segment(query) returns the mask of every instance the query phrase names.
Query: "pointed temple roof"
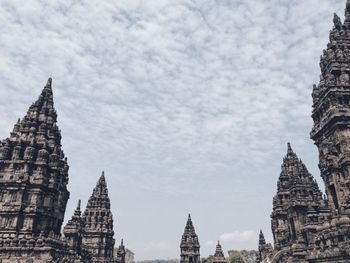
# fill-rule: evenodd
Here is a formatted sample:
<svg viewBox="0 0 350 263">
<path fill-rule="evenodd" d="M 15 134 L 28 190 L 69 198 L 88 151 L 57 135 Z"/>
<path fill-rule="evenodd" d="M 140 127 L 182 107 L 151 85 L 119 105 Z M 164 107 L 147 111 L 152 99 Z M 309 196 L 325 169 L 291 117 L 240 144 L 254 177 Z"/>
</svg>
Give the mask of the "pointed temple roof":
<svg viewBox="0 0 350 263">
<path fill-rule="evenodd" d="M 198 247 L 200 246 L 199 243 L 198 237 L 196 233 L 191 219 L 191 215 L 189 214 L 187 222 L 185 228 L 184 233 L 182 236 L 181 244 L 180 247 L 186 247 L 191 246 Z"/>
<path fill-rule="evenodd" d="M 125 257 L 126 251 L 125 247 L 123 243 L 123 239 L 121 239 L 121 243 L 118 248 L 117 251 L 117 258 L 121 258 Z"/>
<path fill-rule="evenodd" d="M 34 162 L 35 160 L 40 161 L 50 162 L 54 165 L 65 166 L 66 172 L 66 178 L 68 181 L 68 166 L 62 150 L 61 149 L 61 133 L 57 125 L 57 115 L 54 106 L 52 88 L 52 79 L 49 78 L 39 97 L 29 108 L 26 115 L 14 125 L 13 131 L 11 132 L 10 137 L 0 143 L 0 160 L 24 160 Z"/>
<path fill-rule="evenodd" d="M 263 233 L 261 229 L 260 231 L 259 238 L 259 246 L 267 244 L 266 243 L 265 238 Z"/>
<path fill-rule="evenodd" d="M 15 227 L 16 232 L 31 228 L 33 228 L 36 235 L 40 234 L 47 235 L 52 231 L 59 236 L 69 195 L 69 191 L 67 190 L 69 166 L 61 148 L 61 133 L 57 125 L 57 115 L 54 106 L 52 88 L 52 79 L 49 78 L 39 97 L 29 108 L 25 116 L 16 123 L 9 137 L 0 142 L 0 162 L 3 166 L 0 172 L 0 177 L 2 182 L 7 184 L 2 187 L 7 187 L 11 183 L 17 187 L 20 185 L 26 184 L 25 192 L 20 193 L 30 195 L 34 192 L 43 200 L 47 197 L 55 196 L 49 207 L 42 208 L 43 202 L 35 203 L 27 200 L 21 199 L 21 204 L 16 206 L 13 211 L 12 216 L 24 213 L 24 218 L 28 213 L 32 219 L 30 226 L 23 224 L 21 228 Z M 35 205 L 40 208 L 34 210 L 34 217 L 32 207 Z M 33 192 L 32 188 L 36 188 Z"/>
<path fill-rule="evenodd" d="M 214 255 L 212 259 L 213 263 L 225 263 L 226 261 L 223 250 L 222 249 L 220 242 L 218 241 Z"/>
<path fill-rule="evenodd" d="M 29 108 L 26 115 L 20 120 L 15 125 L 12 133 L 10 138 L 15 139 L 19 137 L 23 139 L 29 136 L 40 142 L 44 139 L 49 141 L 56 146 L 60 146 L 61 138 L 61 133 L 57 126 L 57 115 L 56 111 L 54 107 L 52 87 L 52 80 L 53 79 L 49 78 L 46 84 L 39 97 Z"/>
<path fill-rule="evenodd" d="M 322 194 L 315 179 L 313 177 L 308 171 L 304 163 L 299 159 L 297 155 L 293 150 L 289 142 L 287 145 L 287 153 L 283 160 L 281 168 L 281 173 L 277 185 L 277 194 L 274 199 L 274 204 L 277 204 L 277 200 L 281 204 L 289 200 L 296 200 L 313 201 L 320 202 L 322 199 Z M 277 198 L 279 195 L 283 196 L 284 201 L 280 198 Z"/>
<path fill-rule="evenodd" d="M 81 230 L 84 224 L 83 223 L 81 216 L 81 200 L 79 200 L 76 208 L 72 217 L 65 226 L 63 231 L 66 236 L 70 234 L 77 233 Z"/>
<path fill-rule="evenodd" d="M 83 216 L 86 225 L 85 227 L 93 230 L 105 232 L 109 232 L 113 235 L 113 218 L 112 213 L 110 209 L 110 200 L 108 194 L 107 184 L 105 179 L 104 172 L 103 172 L 97 183 L 90 198 L 89 199 L 85 210 Z"/>
</svg>

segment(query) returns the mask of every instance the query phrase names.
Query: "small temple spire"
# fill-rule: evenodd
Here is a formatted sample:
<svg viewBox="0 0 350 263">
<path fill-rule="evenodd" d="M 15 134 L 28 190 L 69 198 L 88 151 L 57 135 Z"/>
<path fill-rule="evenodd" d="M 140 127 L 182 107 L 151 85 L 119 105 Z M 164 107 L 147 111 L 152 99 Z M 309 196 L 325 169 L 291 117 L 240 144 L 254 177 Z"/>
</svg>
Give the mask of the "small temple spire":
<svg viewBox="0 0 350 263">
<path fill-rule="evenodd" d="M 181 256 L 180 263 L 199 263 L 200 261 L 200 247 L 199 240 L 192 222 L 190 214 L 189 215 L 186 224 L 184 232 L 182 236 L 180 247 L 181 249 Z"/>
<path fill-rule="evenodd" d="M 225 263 L 226 261 L 223 250 L 222 249 L 221 245 L 219 240 L 218 239 L 218 243 L 217 243 L 215 252 L 213 258 L 213 263 Z"/>
<path fill-rule="evenodd" d="M 256 262 L 260 263 L 261 262 L 265 259 L 267 255 L 269 255 L 272 251 L 273 250 L 271 244 L 269 243 L 267 244 L 263 233 L 261 229 L 260 228 L 259 238 L 258 255 L 256 259 Z"/>
<path fill-rule="evenodd" d="M 266 241 L 263 233 L 261 229 L 260 231 L 259 238 L 259 245 L 265 245 L 266 243 Z"/>
<path fill-rule="evenodd" d="M 80 218 L 81 214 L 81 201 L 79 198 L 78 202 L 77 207 L 74 213 L 75 216 L 79 216 Z"/>
<path fill-rule="evenodd" d="M 84 236 L 82 242 L 87 248 L 87 250 L 92 251 L 98 251 L 99 259 L 102 260 L 109 259 L 113 257 L 113 251 L 115 240 L 114 241 L 113 220 L 113 216 L 110 207 L 110 200 L 108 194 L 107 184 L 105 178 L 103 171 L 99 179 L 94 190 L 87 203 L 87 205 L 82 217 L 85 223 L 84 232 Z M 104 240 L 102 244 L 95 244 L 96 235 L 97 236 L 101 237 L 101 240 Z"/>
<path fill-rule="evenodd" d="M 186 222 L 185 233 L 186 231 L 191 232 L 195 232 L 195 231 L 192 221 L 190 213 L 188 216 L 187 224 Z"/>
<path fill-rule="evenodd" d="M 342 23 L 340 18 L 335 12 L 334 15 L 333 22 L 336 29 L 340 30 L 342 26 Z"/>
<path fill-rule="evenodd" d="M 52 86 L 52 79 L 50 76 L 47 81 L 46 87 L 47 87 L 51 88 Z"/>
<path fill-rule="evenodd" d="M 119 263 L 125 263 L 126 250 L 124 245 L 123 243 L 123 239 L 121 239 L 121 243 L 118 248 L 117 251 L 116 255 Z"/>
<path fill-rule="evenodd" d="M 294 154 L 294 153 L 291 146 L 290 142 L 288 142 L 287 145 L 287 154 Z"/>
<path fill-rule="evenodd" d="M 102 173 L 96 185 L 96 186 L 93 191 L 93 195 L 98 196 L 99 196 L 103 195 L 108 196 L 108 192 L 107 185 L 105 177 L 105 174 L 103 170 Z"/>
</svg>

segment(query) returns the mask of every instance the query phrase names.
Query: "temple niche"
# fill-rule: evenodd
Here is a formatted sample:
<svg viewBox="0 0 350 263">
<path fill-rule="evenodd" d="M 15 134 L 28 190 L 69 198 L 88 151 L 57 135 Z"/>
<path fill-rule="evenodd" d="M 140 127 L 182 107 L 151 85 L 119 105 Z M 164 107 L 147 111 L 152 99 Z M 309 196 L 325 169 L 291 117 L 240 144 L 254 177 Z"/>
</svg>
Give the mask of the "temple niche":
<svg viewBox="0 0 350 263">
<path fill-rule="evenodd" d="M 336 13 L 333 18 L 334 26 L 330 33 L 330 41 L 320 60 L 321 75 L 319 85 L 314 85 L 312 90 L 313 106 L 312 117 L 314 125 L 310 134 L 319 150 L 319 167 L 325 186 L 326 194 L 322 194 L 316 182 L 288 143 L 287 154 L 283 160 L 281 172 L 277 185 L 277 192 L 273 200 L 273 211 L 271 215 L 271 224 L 274 241 L 274 247 L 266 245 L 265 241 L 260 238 L 258 262 L 350 262 L 350 234 L 348 230 L 350 226 L 350 145 L 350 49 L 350 0 L 346 1 L 345 19 L 343 23 Z"/>
<path fill-rule="evenodd" d="M 64 228 L 64 237 L 61 232 L 66 208 L 70 193 L 67 188 L 69 166 L 61 144 L 61 132 L 57 125 L 57 114 L 54 107 L 52 87 L 52 81 L 50 77 L 38 98 L 29 108 L 25 116 L 17 121 L 9 137 L 0 142 L 0 262 L 36 262 L 40 263 L 57 262 L 91 263 L 96 262 L 113 263 L 125 261 L 125 253 L 122 253 L 124 246 L 120 247 L 120 253 L 114 255 L 114 239 L 113 222 L 107 186 L 104 175 L 99 179 L 83 215 L 80 210 L 80 200 L 72 217 Z M 91 241 L 98 242 L 99 246 L 91 245 Z"/>
</svg>

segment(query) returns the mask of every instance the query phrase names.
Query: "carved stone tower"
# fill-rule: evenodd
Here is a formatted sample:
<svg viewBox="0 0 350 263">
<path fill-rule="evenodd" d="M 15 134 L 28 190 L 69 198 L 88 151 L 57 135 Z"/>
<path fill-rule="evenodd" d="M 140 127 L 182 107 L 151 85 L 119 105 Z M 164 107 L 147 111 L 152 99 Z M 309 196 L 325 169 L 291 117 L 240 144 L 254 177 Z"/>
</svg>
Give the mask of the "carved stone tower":
<svg viewBox="0 0 350 263">
<path fill-rule="evenodd" d="M 259 239 L 258 253 L 256 262 L 258 263 L 263 262 L 263 261 L 267 256 L 271 254 L 273 249 L 271 244 L 270 243 L 266 243 L 266 241 L 263 233 L 262 230 L 260 230 Z"/>
<path fill-rule="evenodd" d="M 9 138 L 5 139 L 0 145 L 0 236 L 4 234 L 12 236 L 29 233 L 36 235 L 47 235 L 51 232 L 59 236 L 69 195 L 67 188 L 68 178 L 68 164 L 61 148 L 61 135 L 57 125 L 57 116 L 54 106 L 50 78 L 37 101 L 31 105 L 24 119 L 17 121 Z"/>
<path fill-rule="evenodd" d="M 181 256 L 180 263 L 200 263 L 200 246 L 197 234 L 196 234 L 191 218 L 189 214 L 187 222 L 181 242 L 180 246 L 181 250 Z"/>
<path fill-rule="evenodd" d="M 107 186 L 104 174 L 103 172 L 95 187 L 91 196 L 88 201 L 87 206 L 83 214 L 82 218 L 85 224 L 83 233 L 82 244 L 88 250 L 92 257 L 92 262 L 110 262 L 113 258 L 114 243 L 115 245 L 113 226 L 113 217 L 110 208 L 110 200 L 108 194 Z"/>
<path fill-rule="evenodd" d="M 68 164 L 61 147 L 61 135 L 57 123 L 57 115 L 54 107 L 51 78 L 49 79 L 37 101 L 32 104 L 24 118 L 16 123 L 9 137 L 0 143 L 0 244 L 0 257 L 6 256 L 13 259 L 22 257 L 29 258 L 34 255 L 38 260 L 44 257 L 50 257 L 64 252 L 59 239 L 69 194 L 67 189 L 68 177 Z M 46 249 L 25 249 L 31 246 L 44 246 Z"/>
<path fill-rule="evenodd" d="M 63 232 L 71 249 L 79 255 L 83 254 L 82 253 L 81 249 L 82 241 L 82 234 L 84 227 L 84 223 L 81 217 L 81 202 L 79 199 L 77 207 L 72 217 L 68 222 L 65 227 L 64 226 Z"/>
<path fill-rule="evenodd" d="M 227 263 L 227 262 L 224 255 L 220 242 L 218 241 L 214 255 L 212 258 L 212 262 L 215 263 Z"/>
<path fill-rule="evenodd" d="M 349 78 L 350 70 L 350 7 L 350 1 L 348 0 L 346 5 L 345 18 L 344 24 L 335 13 L 334 18 L 334 26 L 330 33 L 330 41 L 323 53 L 320 63 L 321 71 L 320 81 L 318 86 L 314 85 L 313 94 L 313 108 L 312 117 L 314 121 L 314 125 L 311 132 L 311 136 L 319 150 L 319 156 L 320 160 L 319 165 L 321 171 L 321 175 L 325 183 L 326 192 L 332 209 L 348 213 L 350 212 L 350 82 Z"/>
<path fill-rule="evenodd" d="M 126 251 L 126 249 L 123 243 L 123 239 L 122 238 L 121 243 L 118 248 L 116 254 L 116 258 L 118 259 L 119 263 L 125 263 Z"/>
<path fill-rule="evenodd" d="M 302 230 L 303 225 L 307 222 L 310 211 L 319 210 L 324 207 L 324 202 L 322 198 L 322 194 L 316 182 L 303 163 L 297 156 L 292 149 L 288 142 L 288 149 L 281 168 L 281 173 L 278 182 L 277 193 L 273 199 L 273 211 L 271 215 L 271 219 L 275 248 L 280 249 L 288 246 L 297 240 L 298 236 L 303 235 Z M 317 218 L 314 219 L 317 223 Z"/>
</svg>

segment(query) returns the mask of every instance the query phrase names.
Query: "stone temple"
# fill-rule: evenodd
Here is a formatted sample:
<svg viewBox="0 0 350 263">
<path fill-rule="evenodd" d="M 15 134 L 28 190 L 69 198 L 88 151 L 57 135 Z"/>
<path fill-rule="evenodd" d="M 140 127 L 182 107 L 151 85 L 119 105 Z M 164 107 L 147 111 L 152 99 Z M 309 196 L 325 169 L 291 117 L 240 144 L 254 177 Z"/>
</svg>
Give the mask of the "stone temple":
<svg viewBox="0 0 350 263">
<path fill-rule="evenodd" d="M 189 214 L 188 218 L 183 235 L 182 236 L 180 247 L 181 251 L 180 259 L 180 263 L 200 263 L 200 247 L 199 240 L 192 222 L 191 217 Z"/>
<path fill-rule="evenodd" d="M 183 235 L 182 236 L 180 246 L 180 263 L 201 263 L 200 250 L 200 245 L 198 235 L 196 234 L 194 226 L 190 214 L 188 218 Z M 215 263 L 227 263 L 224 253 L 221 246 L 218 241 L 214 255 L 210 256 L 209 257 L 206 262 Z M 204 262 L 206 261 L 201 261 Z"/>
<path fill-rule="evenodd" d="M 315 180 L 288 143 L 287 153 L 283 161 L 277 185 L 277 192 L 273 199 L 273 210 L 271 216 L 271 224 L 274 242 L 274 246 L 266 243 L 262 231 L 259 240 L 259 255 L 256 262 L 350 262 L 350 76 L 350 0 L 346 4 L 345 19 L 343 23 L 335 13 L 334 18 L 334 26 L 330 33 L 330 40 L 320 59 L 321 74 L 319 84 L 313 86 L 313 109 L 312 116 L 314 124 L 311 132 L 311 136 L 319 150 L 319 166 L 322 178 L 324 182 L 326 193 L 324 197 Z"/>
<path fill-rule="evenodd" d="M 31 105 L 26 115 L 15 124 L 10 136 L 0 142 L 0 263 L 15 262 L 35 262 L 42 263 L 47 262 L 124 263 L 125 259 L 125 250 L 123 243 L 117 250 L 116 256 L 113 252 L 115 243 L 113 227 L 113 221 L 105 176 L 101 175 L 83 213 L 81 211 L 80 200 L 73 215 L 63 230 L 64 237 L 61 233 L 69 193 L 67 189 L 69 165 L 61 147 L 61 133 L 57 125 L 57 114 L 54 107 L 51 79 L 49 79 L 37 101 Z"/>
</svg>

